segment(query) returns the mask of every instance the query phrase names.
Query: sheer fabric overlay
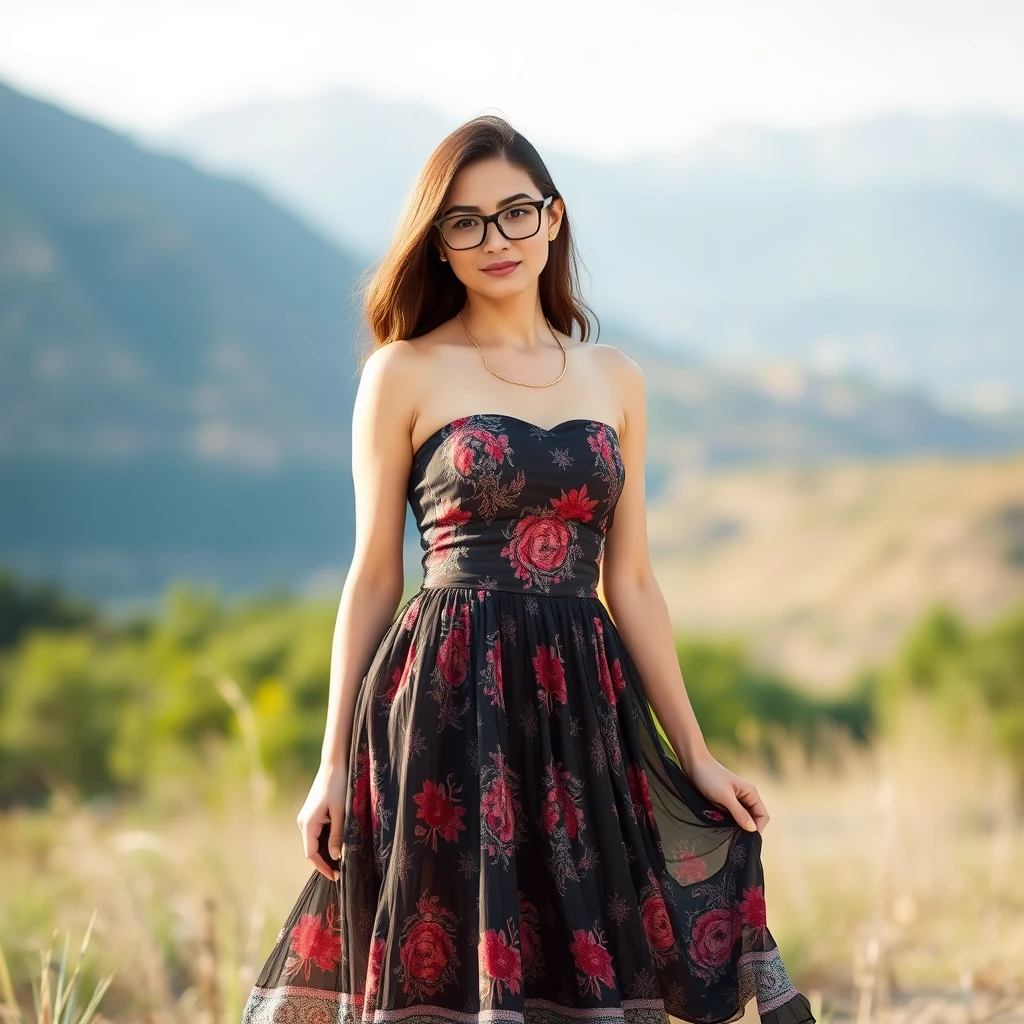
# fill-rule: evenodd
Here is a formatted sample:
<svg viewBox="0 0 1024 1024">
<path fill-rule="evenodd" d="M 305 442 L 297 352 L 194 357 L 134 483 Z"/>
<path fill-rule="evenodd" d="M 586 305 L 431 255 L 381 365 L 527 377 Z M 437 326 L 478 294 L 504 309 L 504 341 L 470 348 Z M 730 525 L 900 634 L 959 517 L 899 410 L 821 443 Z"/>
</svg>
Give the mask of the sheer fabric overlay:
<svg viewBox="0 0 1024 1024">
<path fill-rule="evenodd" d="M 617 434 L 601 421 L 568 420 L 548 430 L 511 416 L 480 414 L 455 420 L 434 433 L 415 454 L 408 492 L 423 546 L 423 583 L 398 612 L 377 649 L 356 698 L 340 879 L 331 883 L 314 869 L 283 924 L 244 1009 L 243 1024 L 385 1021 L 566 1024 L 594 1017 L 632 1024 L 664 1024 L 667 1015 L 708 1024 L 739 1020 L 751 998 L 764 1024 L 811 1024 L 808 999 L 794 987 L 767 924 L 760 833 L 748 833 L 692 785 L 657 728 L 636 664 L 596 590 L 606 536 L 625 477 Z M 325 827 L 320 851 L 329 858 Z"/>
</svg>

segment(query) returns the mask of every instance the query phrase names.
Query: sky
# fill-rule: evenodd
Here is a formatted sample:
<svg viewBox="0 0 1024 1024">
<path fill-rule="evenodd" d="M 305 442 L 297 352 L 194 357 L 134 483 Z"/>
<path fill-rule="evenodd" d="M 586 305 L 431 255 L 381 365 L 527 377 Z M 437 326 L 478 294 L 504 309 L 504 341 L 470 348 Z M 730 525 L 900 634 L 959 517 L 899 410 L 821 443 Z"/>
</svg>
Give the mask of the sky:
<svg viewBox="0 0 1024 1024">
<path fill-rule="evenodd" d="M 354 86 L 378 96 L 421 100 L 458 120 L 486 112 L 501 113 L 536 141 L 602 159 L 678 148 L 726 123 L 746 122 L 781 127 L 813 127 L 894 109 L 933 113 L 984 110 L 1024 118 L 1024 18 L 1024 0 L 789 0 L 701 3 L 684 0 L 553 0 L 537 5 L 500 6 L 473 0 L 364 0 L 360 3 L 287 0 L 0 0 L 0 80 L 117 129 L 159 132 L 185 118 L 257 99 L 310 95 L 337 85 Z"/>
</svg>

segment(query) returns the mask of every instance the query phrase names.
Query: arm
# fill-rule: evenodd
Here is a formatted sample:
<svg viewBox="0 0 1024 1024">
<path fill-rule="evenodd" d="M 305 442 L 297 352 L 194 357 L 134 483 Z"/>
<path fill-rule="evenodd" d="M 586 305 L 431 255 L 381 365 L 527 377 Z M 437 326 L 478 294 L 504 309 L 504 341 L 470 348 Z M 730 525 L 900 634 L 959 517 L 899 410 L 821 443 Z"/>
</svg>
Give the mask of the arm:
<svg viewBox="0 0 1024 1024">
<path fill-rule="evenodd" d="M 646 520 L 645 474 L 647 423 L 645 384 L 642 372 L 634 361 L 616 351 L 615 379 L 620 389 L 625 425 L 619 442 L 627 477 L 606 539 L 598 593 L 609 611 L 642 678 L 644 691 L 687 775 L 708 798 L 729 809 L 742 827 L 763 828 L 769 819 L 755 787 L 721 765 L 709 752 L 689 699 L 676 654 L 672 626 L 665 599 L 656 580 L 650 560 Z"/>
<path fill-rule="evenodd" d="M 297 819 L 306 857 L 326 877 L 333 880 L 338 874 L 320 855 L 317 842 L 324 823 L 331 822 L 329 853 L 340 860 L 354 710 L 359 688 L 380 641 L 392 622 L 405 586 L 402 553 L 407 482 L 411 463 L 409 420 L 403 410 L 411 407 L 401 342 L 373 352 L 364 367 L 354 404 L 352 434 L 352 468 L 355 497 L 355 547 L 340 599 L 332 643 L 329 696 L 320 768 Z"/>
</svg>

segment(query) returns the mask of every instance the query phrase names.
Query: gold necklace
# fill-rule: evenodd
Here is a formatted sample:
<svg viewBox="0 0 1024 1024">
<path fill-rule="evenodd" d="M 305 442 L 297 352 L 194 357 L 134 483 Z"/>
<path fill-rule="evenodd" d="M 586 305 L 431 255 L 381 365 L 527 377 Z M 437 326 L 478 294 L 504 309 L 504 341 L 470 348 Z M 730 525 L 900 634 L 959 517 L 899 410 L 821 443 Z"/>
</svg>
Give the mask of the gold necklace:
<svg viewBox="0 0 1024 1024">
<path fill-rule="evenodd" d="M 559 381 L 564 374 L 567 364 L 567 357 L 566 350 L 546 317 L 545 321 L 562 352 L 563 358 L 562 372 L 552 381 L 539 384 L 515 381 L 498 374 L 489 364 L 481 348 L 469 332 L 465 324 L 460 310 L 458 316 L 466 334 L 477 348 L 488 370 L 494 375 L 507 382 L 523 386 L 539 388 L 551 386 Z"/>
</svg>

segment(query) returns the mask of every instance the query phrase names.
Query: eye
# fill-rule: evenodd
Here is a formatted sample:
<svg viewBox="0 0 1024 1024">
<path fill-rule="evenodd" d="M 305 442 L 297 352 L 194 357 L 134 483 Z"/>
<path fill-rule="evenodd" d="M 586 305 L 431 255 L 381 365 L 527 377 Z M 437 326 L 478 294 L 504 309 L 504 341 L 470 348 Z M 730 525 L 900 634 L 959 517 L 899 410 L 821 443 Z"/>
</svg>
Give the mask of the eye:
<svg viewBox="0 0 1024 1024">
<path fill-rule="evenodd" d="M 479 222 L 477 218 L 471 217 L 464 217 L 455 219 L 449 223 L 449 226 L 456 229 L 464 229 L 477 226 Z"/>
</svg>

